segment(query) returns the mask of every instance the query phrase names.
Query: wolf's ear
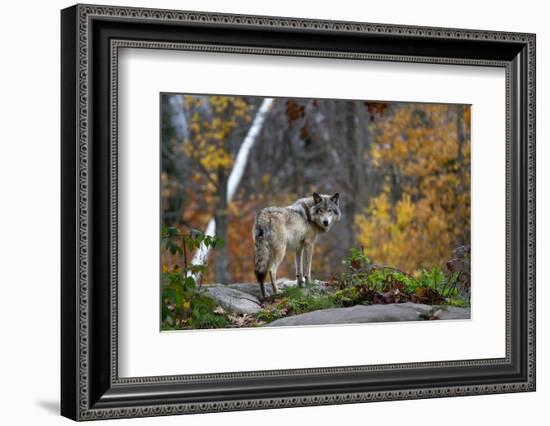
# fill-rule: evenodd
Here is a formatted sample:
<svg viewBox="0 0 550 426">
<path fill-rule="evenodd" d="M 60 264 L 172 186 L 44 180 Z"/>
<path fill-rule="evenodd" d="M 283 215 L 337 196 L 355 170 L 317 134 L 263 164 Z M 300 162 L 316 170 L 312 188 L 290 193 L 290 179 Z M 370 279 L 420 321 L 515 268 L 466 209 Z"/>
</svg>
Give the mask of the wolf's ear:
<svg viewBox="0 0 550 426">
<path fill-rule="evenodd" d="M 322 200 L 321 196 L 318 193 L 314 192 L 313 194 L 313 198 L 314 204 L 317 204 L 321 202 Z"/>
<path fill-rule="evenodd" d="M 335 193 L 330 199 L 330 201 L 334 203 L 337 207 L 339 203 L 339 193 Z"/>
</svg>

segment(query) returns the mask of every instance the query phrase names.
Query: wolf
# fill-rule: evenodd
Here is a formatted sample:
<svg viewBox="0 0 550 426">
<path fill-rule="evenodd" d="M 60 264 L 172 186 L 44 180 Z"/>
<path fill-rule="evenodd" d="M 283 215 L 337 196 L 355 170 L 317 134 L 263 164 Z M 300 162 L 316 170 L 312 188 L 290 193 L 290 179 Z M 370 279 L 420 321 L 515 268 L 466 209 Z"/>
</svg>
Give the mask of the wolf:
<svg viewBox="0 0 550 426">
<path fill-rule="evenodd" d="M 298 286 L 302 287 L 304 283 L 311 281 L 311 264 L 313 255 L 314 245 L 319 235 L 328 232 L 331 228 L 341 217 L 341 211 L 339 205 L 339 192 L 332 195 L 313 193 L 312 196 L 299 199 L 291 205 L 286 207 L 267 207 L 257 213 L 253 227 L 254 253 L 254 269 L 260 288 L 262 299 L 266 297 L 264 282 L 268 272 L 274 293 L 278 292 L 276 281 L 278 268 L 288 250 L 295 250 L 296 277 Z"/>
</svg>

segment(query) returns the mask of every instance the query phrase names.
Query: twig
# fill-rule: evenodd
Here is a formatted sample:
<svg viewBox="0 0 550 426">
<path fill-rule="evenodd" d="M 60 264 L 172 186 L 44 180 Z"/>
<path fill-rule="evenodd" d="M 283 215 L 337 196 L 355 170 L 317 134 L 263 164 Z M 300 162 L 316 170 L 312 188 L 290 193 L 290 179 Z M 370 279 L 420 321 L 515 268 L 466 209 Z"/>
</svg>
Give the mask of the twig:
<svg viewBox="0 0 550 426">
<path fill-rule="evenodd" d="M 182 237 L 182 244 L 184 257 L 184 261 L 185 273 L 187 277 L 188 269 L 187 252 L 186 243 L 185 245 L 185 241 Z"/>
</svg>

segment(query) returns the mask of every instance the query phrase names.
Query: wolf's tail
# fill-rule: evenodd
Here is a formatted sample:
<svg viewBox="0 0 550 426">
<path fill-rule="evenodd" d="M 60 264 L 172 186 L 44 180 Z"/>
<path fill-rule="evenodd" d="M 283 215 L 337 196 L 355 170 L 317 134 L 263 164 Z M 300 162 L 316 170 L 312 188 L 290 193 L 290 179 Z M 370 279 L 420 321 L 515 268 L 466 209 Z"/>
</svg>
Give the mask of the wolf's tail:
<svg viewBox="0 0 550 426">
<path fill-rule="evenodd" d="M 270 246 L 268 236 L 268 227 L 262 224 L 258 214 L 253 230 L 254 246 L 254 269 L 258 282 L 262 285 L 264 282 L 268 270 L 270 258 Z"/>
</svg>

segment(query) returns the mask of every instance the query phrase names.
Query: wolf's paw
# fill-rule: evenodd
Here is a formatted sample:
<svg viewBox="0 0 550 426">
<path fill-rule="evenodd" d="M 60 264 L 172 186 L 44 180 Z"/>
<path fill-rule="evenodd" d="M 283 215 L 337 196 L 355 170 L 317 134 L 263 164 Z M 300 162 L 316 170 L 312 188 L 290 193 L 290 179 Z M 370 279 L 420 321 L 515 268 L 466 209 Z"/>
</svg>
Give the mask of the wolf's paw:
<svg viewBox="0 0 550 426">
<path fill-rule="evenodd" d="M 297 276 L 297 284 L 299 287 L 303 287 L 306 281 L 305 281 L 304 277 L 300 276 Z"/>
</svg>

